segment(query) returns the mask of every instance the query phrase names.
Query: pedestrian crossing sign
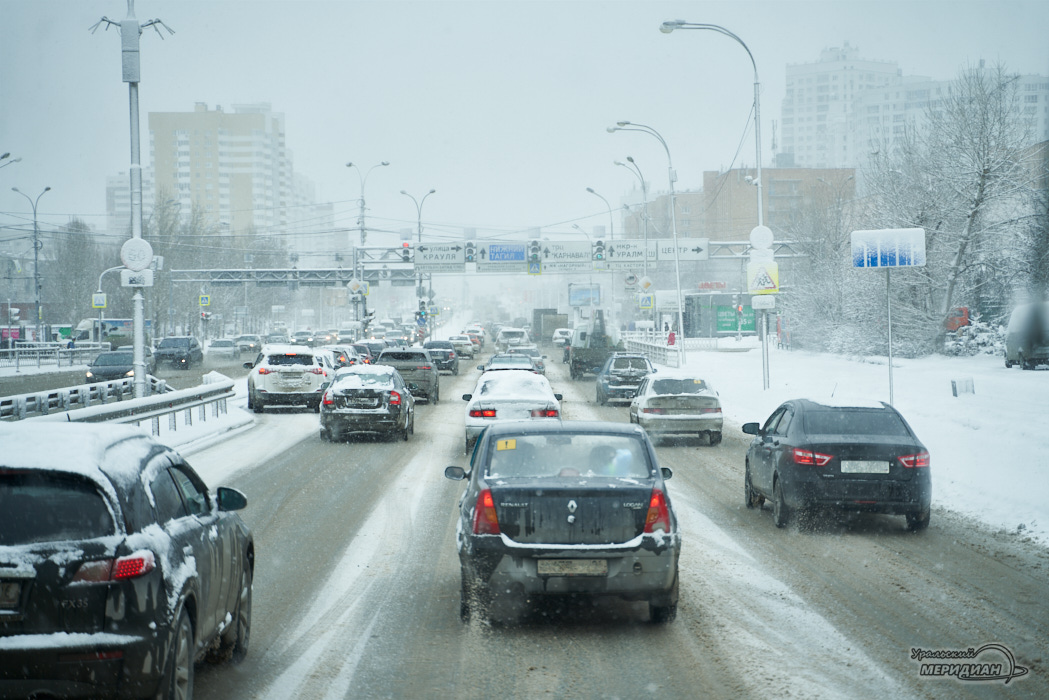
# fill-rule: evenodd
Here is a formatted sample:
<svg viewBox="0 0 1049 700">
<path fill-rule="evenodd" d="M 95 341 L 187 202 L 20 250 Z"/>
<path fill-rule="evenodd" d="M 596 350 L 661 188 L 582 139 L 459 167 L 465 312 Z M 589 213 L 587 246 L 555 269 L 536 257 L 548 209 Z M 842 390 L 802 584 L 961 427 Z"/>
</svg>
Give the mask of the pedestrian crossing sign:
<svg viewBox="0 0 1049 700">
<path fill-rule="evenodd" d="M 529 262 L 528 274 L 533 275 L 541 275 L 541 262 Z"/>
<path fill-rule="evenodd" d="M 654 294 L 638 294 L 638 304 L 639 308 L 644 309 L 650 309 L 654 307 Z"/>
<path fill-rule="evenodd" d="M 767 260 L 748 262 L 747 267 L 748 293 L 752 295 L 773 294 L 778 293 L 779 289 L 778 274 L 778 264 Z"/>
</svg>

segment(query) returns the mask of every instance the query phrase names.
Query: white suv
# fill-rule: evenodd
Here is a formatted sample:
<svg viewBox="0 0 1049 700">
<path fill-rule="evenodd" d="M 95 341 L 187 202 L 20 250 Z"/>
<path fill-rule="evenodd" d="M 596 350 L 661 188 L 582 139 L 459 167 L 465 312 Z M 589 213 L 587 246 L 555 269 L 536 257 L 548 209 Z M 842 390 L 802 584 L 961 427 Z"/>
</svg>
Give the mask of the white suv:
<svg viewBox="0 0 1049 700">
<path fill-rule="evenodd" d="M 245 363 L 244 367 L 251 370 L 248 376 L 248 408 L 262 414 L 267 405 L 305 405 L 316 411 L 319 407 L 323 391 L 329 382 L 330 370 L 322 358 L 311 348 L 298 345 L 265 345 L 254 361 Z"/>
</svg>

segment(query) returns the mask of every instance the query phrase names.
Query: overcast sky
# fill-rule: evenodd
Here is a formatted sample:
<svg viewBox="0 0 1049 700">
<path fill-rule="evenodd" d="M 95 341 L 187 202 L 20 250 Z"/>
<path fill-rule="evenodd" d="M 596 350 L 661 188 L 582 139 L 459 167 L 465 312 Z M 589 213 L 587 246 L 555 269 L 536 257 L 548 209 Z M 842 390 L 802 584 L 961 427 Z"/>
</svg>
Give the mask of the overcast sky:
<svg viewBox="0 0 1049 700">
<path fill-rule="evenodd" d="M 453 233 L 463 229 L 568 231 L 574 221 L 587 228 L 608 222 L 606 205 L 585 190 L 591 186 L 615 205 L 637 180 L 612 162 L 633 155 L 656 192 L 666 188 L 666 156 L 656 140 L 638 133 L 606 133 L 619 119 L 648 124 L 660 130 L 670 146 L 681 189 L 699 189 L 703 171 L 729 168 L 744 137 L 737 165 L 754 165 L 753 131 L 744 134 L 753 94 L 752 68 L 744 51 L 727 37 L 704 31 L 658 32 L 661 21 L 672 19 L 721 24 L 739 35 L 752 50 L 760 73 L 764 164 L 771 162 L 772 123 L 779 120 L 787 64 L 817 61 L 821 50 L 848 42 L 866 59 L 896 61 L 904 74 L 948 79 L 979 59 L 1002 62 L 1011 71 L 1049 75 L 1049 2 L 880 1 L 766 2 L 601 2 L 597 1 L 371 2 L 136 1 L 137 19 L 160 18 L 177 33 L 162 40 L 152 29 L 143 34 L 140 95 L 143 165 L 148 165 L 148 112 L 192 110 L 195 101 L 232 111 L 232 104 L 265 102 L 286 116 L 286 138 L 297 171 L 315 183 L 318 201 L 334 202 L 336 226 L 355 227 L 360 180 L 344 163 L 392 163 L 371 173 L 366 190 L 370 224 L 396 230 L 415 225 L 415 207 L 400 190 L 420 196 L 435 187 L 422 212 L 427 231 Z M 13 185 L 34 196 L 47 185 L 54 189 L 40 200 L 40 221 L 57 226 L 77 215 L 99 229 L 105 228 L 105 179 L 130 164 L 128 86 L 122 83 L 118 32 L 88 31 L 103 15 L 118 21 L 127 16 L 126 0 L 0 0 L 0 150 L 23 160 L 0 170 L 0 225 L 19 223 L 30 209 Z"/>
</svg>

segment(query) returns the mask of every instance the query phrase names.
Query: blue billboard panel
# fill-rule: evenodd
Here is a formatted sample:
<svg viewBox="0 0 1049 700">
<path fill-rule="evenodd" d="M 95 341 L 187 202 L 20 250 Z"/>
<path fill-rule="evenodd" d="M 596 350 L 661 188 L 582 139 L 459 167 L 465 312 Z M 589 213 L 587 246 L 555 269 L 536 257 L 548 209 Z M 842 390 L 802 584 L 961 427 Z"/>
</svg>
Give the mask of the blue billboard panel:
<svg viewBox="0 0 1049 700">
<path fill-rule="evenodd" d="M 600 286 L 596 284 L 591 285 L 587 284 L 569 284 L 569 305 L 575 307 L 583 306 L 600 305 L 601 299 L 600 290 Z"/>
<path fill-rule="evenodd" d="M 488 246 L 488 258 L 489 262 L 524 262 L 526 258 L 526 246 L 522 243 L 516 243 L 500 244 L 490 243 Z"/>
<path fill-rule="evenodd" d="M 852 262 L 854 268 L 882 268 L 924 266 L 926 262 L 925 233 L 922 228 L 904 229 L 859 230 L 851 233 Z"/>
</svg>

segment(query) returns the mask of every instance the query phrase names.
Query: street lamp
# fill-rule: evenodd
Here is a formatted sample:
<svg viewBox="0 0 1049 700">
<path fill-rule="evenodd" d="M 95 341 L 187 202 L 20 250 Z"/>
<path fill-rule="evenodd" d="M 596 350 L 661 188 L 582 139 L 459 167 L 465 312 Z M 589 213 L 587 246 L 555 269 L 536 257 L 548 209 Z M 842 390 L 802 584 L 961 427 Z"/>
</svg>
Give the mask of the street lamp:
<svg viewBox="0 0 1049 700">
<path fill-rule="evenodd" d="M 619 131 L 636 131 L 649 134 L 658 140 L 663 147 L 668 159 L 668 176 L 670 191 L 670 204 L 675 267 L 676 288 L 678 312 L 678 331 L 680 338 L 677 343 L 679 358 L 679 366 L 684 367 L 686 356 L 684 347 L 685 337 L 683 322 L 683 298 L 681 288 L 679 251 L 676 223 L 676 197 L 674 185 L 677 178 L 676 173 L 673 168 L 670 151 L 666 142 L 659 132 L 652 127 L 627 121 L 620 121 L 613 127 L 608 127 L 607 132 L 612 133 Z"/>
<path fill-rule="evenodd" d="M 647 186 L 644 178 L 639 168 L 634 160 L 631 156 L 627 156 L 628 165 L 620 161 L 614 161 L 614 164 L 628 169 L 637 177 L 641 185 L 643 198 L 642 217 L 644 224 L 644 245 L 643 266 L 644 275 L 647 277 L 648 245 L 648 225 L 647 202 Z"/>
<path fill-rule="evenodd" d="M 696 23 L 690 23 L 683 20 L 665 21 L 660 27 L 661 32 L 668 34 L 677 29 L 707 30 L 716 32 L 732 38 L 743 47 L 752 63 L 754 75 L 754 105 L 757 179 L 755 183 L 757 190 L 757 225 L 763 227 L 761 144 L 760 115 L 760 83 L 755 60 L 749 48 L 741 38 L 726 28 L 716 24 Z"/>
<path fill-rule="evenodd" d="M 358 225 L 359 225 L 361 245 L 363 246 L 366 240 L 365 213 L 365 185 L 369 174 L 376 168 L 390 165 L 389 161 L 384 161 L 372 166 L 366 172 L 362 172 L 359 166 L 352 162 L 347 162 L 346 167 L 353 168 L 357 170 L 360 182 L 360 192 L 359 203 L 360 209 Z"/>
<path fill-rule="evenodd" d="M 417 210 L 417 253 L 418 247 L 422 242 L 421 236 L 422 234 L 421 213 L 423 205 L 428 197 L 436 192 L 435 188 L 430 190 L 418 200 L 412 195 L 402 189 L 400 193 L 410 198 L 413 202 Z M 420 300 L 422 297 L 422 273 L 418 272 L 418 285 Z M 432 274 L 430 280 L 430 293 L 432 293 Z M 427 295 L 427 305 L 429 302 L 429 295 Z"/>
<path fill-rule="evenodd" d="M 0 157 L 0 161 L 7 161 L 5 162 L 0 162 L 0 168 L 2 168 L 21 161 L 21 157 L 16 158 L 8 160 L 10 157 L 10 152 L 4 152 Z"/>
<path fill-rule="evenodd" d="M 26 198 L 31 204 L 33 211 L 33 237 L 34 259 L 34 284 L 36 317 L 35 324 L 35 341 L 40 343 L 41 329 L 40 289 L 39 268 L 39 252 L 41 245 L 39 238 L 39 232 L 37 214 L 37 208 L 39 200 L 45 193 L 52 189 L 48 186 L 34 199 L 22 192 L 16 187 L 12 187 L 12 191 L 18 193 Z"/>
</svg>

